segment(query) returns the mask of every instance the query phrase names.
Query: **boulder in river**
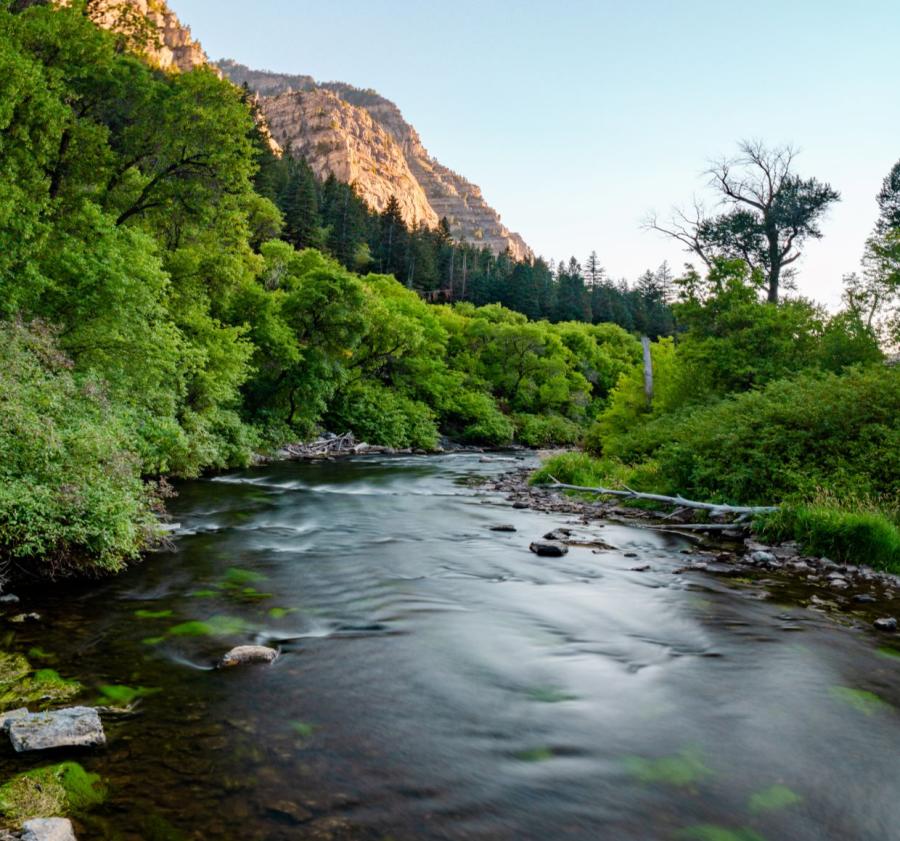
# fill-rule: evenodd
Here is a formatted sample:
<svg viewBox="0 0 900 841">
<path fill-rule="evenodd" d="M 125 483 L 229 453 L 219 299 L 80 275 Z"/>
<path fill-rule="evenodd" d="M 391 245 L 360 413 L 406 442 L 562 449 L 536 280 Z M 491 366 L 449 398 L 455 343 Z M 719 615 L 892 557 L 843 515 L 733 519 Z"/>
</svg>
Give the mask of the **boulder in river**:
<svg viewBox="0 0 900 841">
<path fill-rule="evenodd" d="M 531 551 L 540 556 L 555 557 L 559 557 L 568 553 L 568 547 L 564 544 L 556 541 L 546 540 L 539 540 L 531 543 L 529 547 Z"/>
<path fill-rule="evenodd" d="M 219 668 L 225 668 L 247 664 L 272 663 L 278 656 L 278 651 L 269 647 L 258 645 L 244 645 L 235 647 L 226 653 L 218 662 Z"/>
<path fill-rule="evenodd" d="M 771 564 L 776 563 L 777 560 L 774 554 L 765 550 L 758 550 L 751 553 L 750 560 L 755 564 Z"/>
<path fill-rule="evenodd" d="M 490 531 L 501 532 L 516 532 L 517 528 L 511 524 L 499 524 L 490 526 Z"/>
<path fill-rule="evenodd" d="M 29 711 L 24 707 L 0 714 L 0 732 L 8 732 L 10 726 L 14 720 L 20 719 L 29 716 Z"/>
<path fill-rule="evenodd" d="M 67 819 L 61 818 L 42 818 L 28 821 L 23 825 L 23 832 L 20 841 L 77 841 L 71 822 Z"/>
<path fill-rule="evenodd" d="M 898 620 L 893 617 L 883 617 L 875 620 L 874 622 L 874 626 L 877 630 L 885 632 L 896 632 L 898 628 Z"/>
<path fill-rule="evenodd" d="M 562 541 L 568 538 L 572 535 L 572 531 L 567 528 L 561 527 L 551 531 L 544 535 L 544 540 L 553 541 Z"/>
<path fill-rule="evenodd" d="M 85 707 L 73 707 L 49 712 L 33 713 L 11 719 L 8 730 L 13 748 L 18 752 L 42 750 L 64 747 L 86 747 L 103 746 L 107 741 L 97 709 Z"/>
</svg>

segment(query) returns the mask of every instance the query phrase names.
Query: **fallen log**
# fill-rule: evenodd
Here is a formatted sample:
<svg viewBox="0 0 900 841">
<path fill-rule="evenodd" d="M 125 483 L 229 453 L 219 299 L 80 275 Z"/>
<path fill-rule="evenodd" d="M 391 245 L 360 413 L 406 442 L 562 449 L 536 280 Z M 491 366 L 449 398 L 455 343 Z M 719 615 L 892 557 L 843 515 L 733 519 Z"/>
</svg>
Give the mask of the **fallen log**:
<svg viewBox="0 0 900 841">
<path fill-rule="evenodd" d="M 592 487 L 580 486 L 563 483 L 551 476 L 552 483 L 549 487 L 582 492 L 657 502 L 674 506 L 703 510 L 718 514 L 728 514 L 751 515 L 766 513 L 771 513 L 778 510 L 778 506 L 735 506 L 717 503 L 709 503 L 685 499 L 680 496 L 671 496 L 639 492 L 626 488 L 620 490 L 600 487 Z"/>
</svg>

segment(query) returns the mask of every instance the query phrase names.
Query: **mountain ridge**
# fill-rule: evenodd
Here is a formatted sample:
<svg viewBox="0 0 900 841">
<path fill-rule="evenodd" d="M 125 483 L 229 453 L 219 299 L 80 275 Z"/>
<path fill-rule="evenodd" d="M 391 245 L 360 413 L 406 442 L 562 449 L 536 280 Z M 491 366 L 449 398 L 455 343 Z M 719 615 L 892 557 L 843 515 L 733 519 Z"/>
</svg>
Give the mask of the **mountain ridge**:
<svg viewBox="0 0 900 841">
<path fill-rule="evenodd" d="M 234 84 L 245 85 L 259 97 L 259 106 L 271 129 L 274 139 L 283 147 L 304 155 L 318 176 L 333 172 L 338 178 L 355 184 L 362 197 L 377 210 L 383 210 L 392 185 L 407 223 L 434 226 L 440 218 L 446 217 L 455 238 L 486 246 L 497 254 L 508 250 L 516 260 L 533 260 L 534 254 L 523 238 L 503 225 L 499 213 L 487 203 L 479 187 L 430 156 L 415 128 L 405 119 L 397 105 L 372 89 L 362 89 L 343 82 L 318 82 L 309 75 L 254 70 L 229 58 L 213 63 Z M 368 158 L 376 161 L 395 160 L 396 168 L 372 172 L 356 158 L 360 150 L 356 137 L 370 129 L 372 123 L 386 133 L 391 143 L 378 132 L 376 148 L 368 150 Z M 316 118 L 327 116 L 334 136 L 323 135 L 322 121 Z M 408 189 L 410 174 L 416 185 Z M 396 160 L 398 149 L 404 161 Z M 336 121 L 343 129 L 334 128 Z"/>
</svg>

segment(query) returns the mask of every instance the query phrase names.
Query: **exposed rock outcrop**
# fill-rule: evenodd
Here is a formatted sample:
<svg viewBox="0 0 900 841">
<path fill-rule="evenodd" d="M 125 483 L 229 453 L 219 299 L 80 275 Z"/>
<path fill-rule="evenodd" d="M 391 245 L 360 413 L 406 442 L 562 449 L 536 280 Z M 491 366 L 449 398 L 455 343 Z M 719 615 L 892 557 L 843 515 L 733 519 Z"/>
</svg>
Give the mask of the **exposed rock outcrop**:
<svg viewBox="0 0 900 841">
<path fill-rule="evenodd" d="M 311 77 L 253 70 L 228 59 L 216 63 L 221 72 L 237 84 L 245 84 L 260 96 L 260 105 L 270 125 L 275 140 L 285 148 L 289 142 L 295 154 L 302 154 L 319 175 L 333 172 L 338 179 L 355 183 L 362 197 L 375 209 L 382 210 L 391 192 L 397 196 L 407 222 L 434 225 L 442 216 L 447 218 L 454 236 L 464 241 L 487 246 L 497 254 L 508 248 L 516 259 L 530 259 L 534 255 L 521 236 L 506 229 L 498 214 L 485 200 L 479 187 L 435 160 L 425 148 L 416 130 L 405 120 L 397 106 L 374 91 L 364 90 L 340 82 L 318 83 Z"/>
<path fill-rule="evenodd" d="M 163 0 L 89 0 L 88 9 L 92 19 L 101 27 L 133 36 L 142 43 L 140 50 L 151 63 L 165 70 L 176 70 L 187 72 L 197 67 L 211 64 L 200 43 L 193 39 L 190 28 L 182 24 L 176 15 Z M 144 22 L 149 23 L 149 27 L 143 27 Z"/>
</svg>

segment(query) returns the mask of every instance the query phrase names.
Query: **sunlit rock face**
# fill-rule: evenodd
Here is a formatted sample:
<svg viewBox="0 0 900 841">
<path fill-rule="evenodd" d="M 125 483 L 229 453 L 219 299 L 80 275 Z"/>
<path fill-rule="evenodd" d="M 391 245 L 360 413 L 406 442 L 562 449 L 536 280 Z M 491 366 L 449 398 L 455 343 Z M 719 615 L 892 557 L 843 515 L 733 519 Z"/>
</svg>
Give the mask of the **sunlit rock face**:
<svg viewBox="0 0 900 841">
<path fill-rule="evenodd" d="M 256 71 L 232 61 L 221 61 L 216 64 L 226 77 L 255 91 L 275 140 L 286 149 L 289 143 L 293 154 L 304 156 L 318 175 L 334 174 L 340 180 L 355 184 L 361 196 L 375 209 L 382 210 L 391 194 L 396 195 L 407 223 L 434 226 L 440 218 L 447 217 L 454 237 L 486 246 L 497 254 L 508 249 L 516 259 L 530 259 L 534 256 L 522 237 L 503 226 L 499 214 L 484 200 L 480 188 L 435 160 L 422 143 L 417 131 L 405 120 L 397 106 L 374 91 L 359 89 L 343 83 L 317 83 L 312 77 Z"/>
<path fill-rule="evenodd" d="M 140 36 L 140 21 L 147 21 L 152 27 L 146 31 L 148 37 L 142 39 L 141 50 L 151 63 L 165 70 L 176 70 L 187 72 L 197 67 L 211 64 L 200 43 L 193 39 L 190 28 L 182 24 L 175 13 L 161 0 L 89 0 L 88 11 L 93 21 L 104 28 L 116 31 L 125 30 L 125 34 Z"/>
</svg>

